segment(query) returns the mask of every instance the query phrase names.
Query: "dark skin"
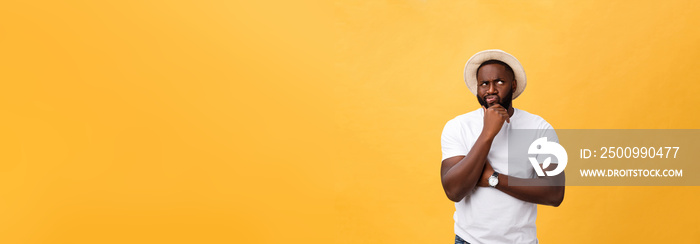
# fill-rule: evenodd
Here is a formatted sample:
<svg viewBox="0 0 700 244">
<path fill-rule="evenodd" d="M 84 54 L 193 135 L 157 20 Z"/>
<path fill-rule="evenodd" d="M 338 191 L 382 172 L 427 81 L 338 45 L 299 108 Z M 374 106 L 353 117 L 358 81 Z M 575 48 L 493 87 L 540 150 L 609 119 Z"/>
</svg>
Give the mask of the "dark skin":
<svg viewBox="0 0 700 244">
<path fill-rule="evenodd" d="M 508 72 L 502 64 L 488 64 L 481 67 L 477 73 L 478 86 L 477 95 L 487 103 L 488 107 L 482 106 L 484 113 L 484 125 L 481 133 L 471 149 L 466 156 L 456 156 L 443 160 L 441 168 L 441 176 L 443 188 L 448 198 L 452 201 L 456 202 L 460 201 L 478 187 L 489 187 L 488 178 L 495 172 L 487 158 L 495 137 L 499 132 L 504 123 L 509 123 L 514 111 L 511 104 L 507 109 L 502 106 L 502 99 L 513 92 L 517 86 L 517 82 L 514 78 L 512 73 Z M 564 172 L 556 176 L 542 177 L 531 179 L 525 179 L 499 174 L 499 182 L 495 188 L 511 196 L 524 201 L 539 204 L 554 206 L 559 206 L 563 200 L 565 187 L 561 184 L 564 180 Z M 519 180 L 519 186 L 512 186 L 508 184 L 509 180 Z M 556 163 L 543 170 L 551 170 L 557 167 Z M 531 186 L 523 186 L 523 184 L 531 184 Z"/>
</svg>

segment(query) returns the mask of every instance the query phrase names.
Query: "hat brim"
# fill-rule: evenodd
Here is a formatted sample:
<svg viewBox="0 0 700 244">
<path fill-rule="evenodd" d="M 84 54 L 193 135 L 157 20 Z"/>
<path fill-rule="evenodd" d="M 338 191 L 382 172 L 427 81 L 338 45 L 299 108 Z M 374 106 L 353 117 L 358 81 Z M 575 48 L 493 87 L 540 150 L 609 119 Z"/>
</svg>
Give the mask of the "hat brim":
<svg viewBox="0 0 700 244">
<path fill-rule="evenodd" d="M 466 62 L 464 69 L 464 79 L 469 90 L 475 95 L 477 95 L 477 79 L 476 74 L 479 67 L 482 63 L 491 60 L 499 60 L 509 65 L 513 71 L 517 84 L 516 89 L 513 93 L 513 99 L 517 98 L 525 89 L 527 82 L 526 76 L 523 68 L 519 61 L 513 56 L 501 50 L 495 49 L 481 51 L 475 54 Z"/>
</svg>

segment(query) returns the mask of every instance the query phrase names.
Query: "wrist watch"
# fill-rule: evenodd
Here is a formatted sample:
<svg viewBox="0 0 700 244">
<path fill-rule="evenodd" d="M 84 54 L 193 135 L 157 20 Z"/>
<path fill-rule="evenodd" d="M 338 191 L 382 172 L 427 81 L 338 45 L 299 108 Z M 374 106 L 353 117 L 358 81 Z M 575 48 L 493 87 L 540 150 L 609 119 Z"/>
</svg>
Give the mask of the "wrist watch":
<svg viewBox="0 0 700 244">
<path fill-rule="evenodd" d="M 489 186 L 493 187 L 494 188 L 498 185 L 499 181 L 498 177 L 499 173 L 494 171 L 494 173 L 488 178 L 488 182 Z"/>
</svg>

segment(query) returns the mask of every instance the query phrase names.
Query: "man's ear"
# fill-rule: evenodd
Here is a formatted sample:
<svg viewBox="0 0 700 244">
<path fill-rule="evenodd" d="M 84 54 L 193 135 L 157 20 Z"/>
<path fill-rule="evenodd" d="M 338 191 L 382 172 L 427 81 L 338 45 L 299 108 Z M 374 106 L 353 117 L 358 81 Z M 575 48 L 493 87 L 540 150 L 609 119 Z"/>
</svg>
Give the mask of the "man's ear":
<svg viewBox="0 0 700 244">
<path fill-rule="evenodd" d="M 514 91 L 515 91 L 517 87 L 517 80 L 514 79 L 512 83 L 512 88 L 511 86 L 513 92 Z"/>
</svg>

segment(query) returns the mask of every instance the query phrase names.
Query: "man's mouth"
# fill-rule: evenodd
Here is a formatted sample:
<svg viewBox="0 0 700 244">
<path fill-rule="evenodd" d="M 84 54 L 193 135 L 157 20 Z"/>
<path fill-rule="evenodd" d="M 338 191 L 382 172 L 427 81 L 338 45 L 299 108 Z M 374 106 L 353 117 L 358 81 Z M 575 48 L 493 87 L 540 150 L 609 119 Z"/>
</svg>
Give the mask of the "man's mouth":
<svg viewBox="0 0 700 244">
<path fill-rule="evenodd" d="M 498 96 L 493 95 L 491 96 L 487 96 L 486 95 L 485 100 L 488 104 L 492 104 L 497 102 L 498 100 Z"/>
</svg>

